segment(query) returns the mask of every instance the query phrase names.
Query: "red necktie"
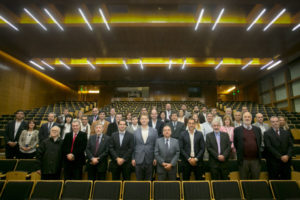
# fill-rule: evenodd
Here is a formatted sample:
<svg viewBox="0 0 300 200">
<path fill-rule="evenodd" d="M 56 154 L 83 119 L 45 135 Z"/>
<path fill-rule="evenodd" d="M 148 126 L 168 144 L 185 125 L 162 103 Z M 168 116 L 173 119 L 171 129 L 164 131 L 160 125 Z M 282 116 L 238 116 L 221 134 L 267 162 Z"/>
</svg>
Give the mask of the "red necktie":
<svg viewBox="0 0 300 200">
<path fill-rule="evenodd" d="M 74 132 L 73 140 L 72 140 L 71 153 L 73 152 L 73 148 L 75 140 L 77 136 L 76 132 L 75 134 Z"/>
</svg>

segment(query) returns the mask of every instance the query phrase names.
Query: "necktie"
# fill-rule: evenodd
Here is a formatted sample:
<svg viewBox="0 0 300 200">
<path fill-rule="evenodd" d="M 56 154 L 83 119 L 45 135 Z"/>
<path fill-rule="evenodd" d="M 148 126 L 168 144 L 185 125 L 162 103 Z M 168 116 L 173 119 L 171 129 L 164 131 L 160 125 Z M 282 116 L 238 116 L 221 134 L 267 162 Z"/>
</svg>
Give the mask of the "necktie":
<svg viewBox="0 0 300 200">
<path fill-rule="evenodd" d="M 167 151 L 168 149 L 169 151 L 169 144 L 168 146 L 169 140 L 170 139 L 166 139 L 166 143 L 165 143 Z"/>
<path fill-rule="evenodd" d="M 177 126 L 176 122 L 173 122 L 174 130 L 176 130 L 176 124 Z"/>
<path fill-rule="evenodd" d="M 96 146 L 94 155 L 96 155 L 99 148 L 99 143 L 100 135 L 98 135 L 96 141 Z"/>
<path fill-rule="evenodd" d="M 220 134 L 219 137 L 216 137 L 218 148 L 218 153 L 220 156 L 221 152 L 220 141 Z"/>
<path fill-rule="evenodd" d="M 52 123 L 50 121 L 49 124 L 48 128 L 49 132 L 52 126 Z"/>
<path fill-rule="evenodd" d="M 278 129 L 276 132 L 279 137 L 280 135 L 280 133 Z"/>
<path fill-rule="evenodd" d="M 74 143 L 77 136 L 77 133 L 75 133 L 73 137 L 71 149 L 71 154 L 73 151 Z"/>
</svg>

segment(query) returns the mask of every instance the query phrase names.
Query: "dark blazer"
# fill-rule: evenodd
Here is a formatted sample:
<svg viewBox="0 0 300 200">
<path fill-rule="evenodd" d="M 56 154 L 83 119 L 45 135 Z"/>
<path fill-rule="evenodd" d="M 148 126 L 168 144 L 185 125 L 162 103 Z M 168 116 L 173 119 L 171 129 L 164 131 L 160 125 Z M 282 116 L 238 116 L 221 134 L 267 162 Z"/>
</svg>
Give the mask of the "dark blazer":
<svg viewBox="0 0 300 200">
<path fill-rule="evenodd" d="M 118 126 L 116 122 L 112 123 L 110 123 L 107 128 L 107 132 L 106 133 L 108 136 L 112 136 L 113 133 L 118 131 Z"/>
<path fill-rule="evenodd" d="M 185 127 L 184 123 L 177 121 L 176 124 L 177 122 L 176 126 L 176 130 L 175 127 L 173 125 L 173 121 L 171 121 L 167 124 L 171 126 L 171 133 L 172 131 L 171 137 L 174 138 L 179 139 L 181 136 L 182 132 L 184 132 L 186 130 Z"/>
<path fill-rule="evenodd" d="M 62 151 L 63 151 L 64 164 L 67 165 L 69 164 L 74 165 L 72 164 L 79 165 L 84 165 L 85 163 L 85 151 L 87 144 L 87 134 L 84 132 L 79 131 L 77 136 L 74 142 L 72 155 L 73 154 L 75 158 L 75 160 L 73 161 L 69 161 L 66 156 L 67 154 L 71 153 L 71 149 L 73 138 L 73 132 L 67 133 L 64 138 Z"/>
<path fill-rule="evenodd" d="M 162 137 L 163 135 L 162 136 L 162 131 L 164 126 L 164 122 L 160 121 L 162 120 L 157 119 L 156 125 L 154 128 L 152 124 L 152 119 L 150 119 L 148 124 L 149 126 L 150 127 L 151 127 L 156 129 L 158 133 L 158 137 Z"/>
<path fill-rule="evenodd" d="M 91 126 L 94 121 L 94 115 L 89 115 L 88 118 L 88 122 Z M 99 117 L 98 114 L 96 120 L 99 120 Z"/>
<path fill-rule="evenodd" d="M 282 155 L 288 155 L 291 160 L 293 148 L 293 142 L 290 133 L 282 129 L 280 129 L 280 136 L 275 132 L 273 128 L 270 128 L 270 129 L 264 132 L 264 141 L 266 152 L 266 158 L 275 161 L 275 162 L 280 160 Z"/>
<path fill-rule="evenodd" d="M 112 123 L 111 118 L 111 116 L 107 117 L 106 116 L 105 120 L 111 123 Z M 116 119 L 114 116 L 114 123 Z"/>
<path fill-rule="evenodd" d="M 234 145 L 236 149 L 237 154 L 237 158 L 238 164 L 242 164 L 244 157 L 244 144 L 243 146 L 244 140 L 244 128 L 243 126 L 239 126 L 234 129 Z M 254 132 L 256 137 L 257 149 L 258 155 L 258 159 L 261 159 L 262 145 L 262 138 L 261 129 L 255 126 L 252 126 L 252 128 Z"/>
<path fill-rule="evenodd" d="M 4 136 L 5 138 L 5 143 L 6 145 L 9 141 L 14 142 L 18 142 L 22 131 L 26 129 L 27 129 L 28 125 L 24 120 L 22 121 L 16 134 L 16 136 L 14 136 L 15 126 L 16 120 L 12 120 L 14 121 L 10 121 L 7 126 L 5 132 Z"/>
<path fill-rule="evenodd" d="M 40 128 L 38 138 L 39 136 L 39 143 L 41 144 L 42 141 L 48 138 L 49 138 L 50 129 L 54 126 L 56 126 L 60 127 L 58 123 L 54 122 L 53 123 L 53 124 L 49 130 L 48 127 L 48 121 L 47 123 L 43 123 Z M 63 131 L 62 129 L 61 132 Z"/>
<path fill-rule="evenodd" d="M 90 162 L 93 157 L 95 157 L 99 158 L 99 163 L 97 164 L 97 168 L 99 172 L 105 172 L 107 169 L 107 163 L 109 148 L 109 142 L 110 138 L 105 134 L 102 134 L 101 142 L 100 142 L 97 153 L 95 155 L 96 146 L 97 134 L 93 134 L 95 135 L 91 135 L 88 141 L 88 143 L 86 149 L 86 154 L 88 159 L 87 164 L 87 166 L 90 166 Z"/>
<path fill-rule="evenodd" d="M 203 157 L 205 150 L 205 143 L 204 138 L 202 133 L 198 131 L 196 131 L 194 137 L 194 146 L 195 158 L 199 159 L 197 163 L 200 164 L 202 161 L 203 163 Z M 182 159 L 186 161 L 190 158 L 191 148 L 189 132 L 187 130 L 183 132 L 180 139 L 179 138 L 180 147 L 180 151 Z"/>
<path fill-rule="evenodd" d="M 117 157 L 125 159 L 126 162 L 131 162 L 132 155 L 134 146 L 134 139 L 133 134 L 127 131 L 126 130 L 122 143 L 121 147 L 120 145 L 119 132 L 117 132 L 113 133 L 110 139 L 109 147 L 109 151 L 112 161 L 112 162 L 116 163 L 116 159 Z"/>
<path fill-rule="evenodd" d="M 224 162 L 220 162 L 218 159 L 218 146 L 216 138 L 214 132 L 212 132 L 206 135 L 206 147 L 208 151 L 209 155 L 209 163 L 211 167 L 218 167 L 219 164 Z M 220 132 L 220 146 L 221 148 L 220 155 L 223 155 L 225 158 L 225 162 L 229 161 L 228 160 L 230 155 L 231 147 L 231 143 L 228 134 L 224 132 Z"/>
<path fill-rule="evenodd" d="M 198 114 L 199 122 L 202 123 L 206 122 L 205 118 L 202 112 Z"/>
</svg>

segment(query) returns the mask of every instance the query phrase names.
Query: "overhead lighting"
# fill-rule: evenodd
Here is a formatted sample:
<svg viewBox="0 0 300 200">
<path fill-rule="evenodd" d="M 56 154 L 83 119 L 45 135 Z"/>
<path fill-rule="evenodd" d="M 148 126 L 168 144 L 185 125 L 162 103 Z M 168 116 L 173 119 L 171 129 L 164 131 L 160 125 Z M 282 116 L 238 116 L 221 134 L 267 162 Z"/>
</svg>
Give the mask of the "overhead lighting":
<svg viewBox="0 0 300 200">
<path fill-rule="evenodd" d="M 78 9 L 81 15 L 85 22 L 88 26 L 91 31 L 93 30 L 91 26 L 83 12 L 79 7 Z"/>
<path fill-rule="evenodd" d="M 63 66 L 69 70 L 71 70 L 71 68 L 62 61 L 60 59 L 59 61 Z"/>
<path fill-rule="evenodd" d="M 242 67 L 242 70 L 246 69 L 253 61 L 252 59 L 251 61 L 250 61 L 245 65 Z"/>
<path fill-rule="evenodd" d="M 203 16 L 204 10 L 204 8 L 202 8 L 199 15 L 195 28 L 195 32 L 196 31 L 200 23 Z"/>
<path fill-rule="evenodd" d="M 270 67 L 267 68 L 267 70 L 269 70 L 280 64 L 282 61 L 280 60 L 278 61 L 270 66 Z"/>
<path fill-rule="evenodd" d="M 214 68 L 216 70 L 220 67 L 223 62 L 223 58 L 218 65 Z"/>
<path fill-rule="evenodd" d="M 235 86 L 231 88 L 229 88 L 226 92 L 228 93 L 234 90 L 235 88 L 236 90 L 236 86 Z"/>
<path fill-rule="evenodd" d="M 54 67 L 53 67 L 44 61 L 42 60 L 41 62 L 48 67 L 53 70 L 55 70 Z"/>
<path fill-rule="evenodd" d="M 96 68 L 88 59 L 87 62 L 91 67 L 91 68 L 95 70 Z"/>
<path fill-rule="evenodd" d="M 110 28 L 108 24 L 104 14 L 101 8 L 99 8 L 99 11 L 102 18 L 108 30 L 110 31 Z"/>
<path fill-rule="evenodd" d="M 63 31 L 64 31 L 63 27 L 61 26 L 49 11 L 45 8 L 44 9 L 44 10 L 47 14 L 58 27 Z"/>
<path fill-rule="evenodd" d="M 274 61 L 273 60 L 269 62 L 265 65 L 260 68 L 260 70 L 263 70 L 267 67 L 271 65 Z"/>
<path fill-rule="evenodd" d="M 224 7 L 219 14 L 216 21 L 215 22 L 212 28 L 212 31 L 214 31 L 214 29 L 215 29 L 217 24 L 218 24 L 220 19 L 223 14 L 224 10 Z"/>
<path fill-rule="evenodd" d="M 7 20 L 2 16 L 0 14 L 0 19 L 2 20 L 15 30 L 18 31 L 19 31 L 19 29 Z"/>
<path fill-rule="evenodd" d="M 172 66 L 172 60 L 170 60 L 169 63 L 168 69 L 170 70 Z"/>
<path fill-rule="evenodd" d="M 24 7 L 24 11 L 33 19 L 46 31 L 47 31 L 47 28 L 33 15 L 30 11 L 25 8 Z"/>
<path fill-rule="evenodd" d="M 46 69 L 35 62 L 31 60 L 29 62 L 35 66 L 42 70 L 44 70 Z"/>
<path fill-rule="evenodd" d="M 125 60 L 123 60 L 123 63 L 126 70 L 128 70 L 128 67 Z"/>
<path fill-rule="evenodd" d="M 300 23 L 296 25 L 292 30 L 293 31 L 297 30 L 300 26 Z"/>
<path fill-rule="evenodd" d="M 143 71 L 144 67 L 141 59 L 140 61 L 140 67 Z"/>
<path fill-rule="evenodd" d="M 262 30 L 265 31 L 279 18 L 286 10 L 287 9 L 282 9 L 284 10 L 280 10 L 282 11 L 278 14 L 277 13 L 276 17 Z"/>
<path fill-rule="evenodd" d="M 186 59 L 185 59 L 183 64 L 181 68 L 182 70 L 185 69 L 186 61 Z"/>
<path fill-rule="evenodd" d="M 265 13 L 266 9 L 263 9 L 259 14 L 250 25 L 247 29 L 248 32 L 252 27 L 264 13 Z"/>
</svg>

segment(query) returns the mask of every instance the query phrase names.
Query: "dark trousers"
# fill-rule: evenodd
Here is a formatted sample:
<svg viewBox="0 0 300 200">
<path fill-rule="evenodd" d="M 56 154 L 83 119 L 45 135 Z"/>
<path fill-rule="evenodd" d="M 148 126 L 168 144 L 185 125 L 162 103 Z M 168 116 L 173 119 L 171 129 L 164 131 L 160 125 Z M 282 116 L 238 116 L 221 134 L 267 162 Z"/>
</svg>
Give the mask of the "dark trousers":
<svg viewBox="0 0 300 200">
<path fill-rule="evenodd" d="M 269 161 L 271 160 L 267 160 L 267 164 L 269 179 L 274 180 L 287 180 L 291 179 L 291 161 L 288 161 L 287 163 L 283 163 L 281 160 L 274 161 L 276 160 Z"/>
<path fill-rule="evenodd" d="M 20 152 L 19 157 L 21 159 L 33 159 L 35 157 L 36 153 L 37 152 L 30 153 L 26 153 Z"/>
<path fill-rule="evenodd" d="M 151 164 L 148 164 L 144 162 L 145 163 L 139 164 L 137 164 L 135 168 L 136 176 L 137 180 L 147 180 L 151 181 L 152 179 L 153 166 L 151 162 Z"/>
<path fill-rule="evenodd" d="M 6 159 L 10 159 L 19 158 L 20 152 L 19 153 L 19 148 L 18 143 L 15 147 L 11 147 L 8 145 L 6 145 L 6 149 L 5 153 Z"/>
<path fill-rule="evenodd" d="M 229 171 L 227 167 L 224 162 L 224 164 L 220 164 L 219 166 L 210 166 L 211 178 L 213 180 L 228 180 Z"/>
<path fill-rule="evenodd" d="M 125 162 L 120 166 L 116 163 L 118 162 L 112 161 L 111 164 L 112 179 L 115 180 L 120 180 L 120 176 L 122 172 L 123 181 L 124 180 L 130 180 L 131 168 L 131 163 L 129 162 Z"/>
<path fill-rule="evenodd" d="M 197 180 L 204 180 L 203 176 L 204 172 L 204 170 L 202 164 L 199 164 L 195 166 L 189 165 L 191 164 L 187 161 L 183 161 L 182 164 L 183 180 L 190 180 L 191 171 L 192 172 L 194 172 L 195 178 Z"/>
<path fill-rule="evenodd" d="M 64 167 L 64 179 L 67 180 L 82 180 L 82 170 L 83 166 L 82 165 L 70 164 L 66 164 Z"/>
<path fill-rule="evenodd" d="M 252 160 L 243 160 L 243 161 L 239 167 L 239 171 L 240 177 L 241 180 L 254 179 L 259 179 L 260 175 L 261 165 L 260 166 L 260 161 L 259 159 L 256 159 Z"/>
<path fill-rule="evenodd" d="M 87 165 L 88 179 L 91 180 L 105 180 L 106 178 L 106 171 L 99 171 L 98 166 L 96 165 L 89 165 L 91 164 Z"/>
<path fill-rule="evenodd" d="M 158 180 L 165 181 L 169 180 L 172 181 L 176 180 L 177 166 L 173 166 L 171 170 L 170 171 L 166 171 L 162 166 L 157 166 L 158 170 L 157 168 L 157 174 Z"/>
<path fill-rule="evenodd" d="M 44 180 L 60 180 L 61 179 L 60 175 L 60 171 L 59 173 L 53 174 L 41 174 L 41 179 Z"/>
</svg>

